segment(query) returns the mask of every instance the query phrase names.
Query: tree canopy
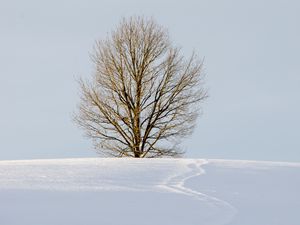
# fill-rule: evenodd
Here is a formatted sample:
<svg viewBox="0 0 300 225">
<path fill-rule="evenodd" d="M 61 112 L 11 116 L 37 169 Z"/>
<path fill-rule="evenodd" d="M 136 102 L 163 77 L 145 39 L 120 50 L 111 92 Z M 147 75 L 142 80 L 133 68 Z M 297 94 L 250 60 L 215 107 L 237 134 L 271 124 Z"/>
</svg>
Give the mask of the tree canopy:
<svg viewBox="0 0 300 225">
<path fill-rule="evenodd" d="M 185 58 L 178 47 L 173 46 L 169 38 L 168 31 L 153 20 L 140 17 L 132 17 L 128 19 L 123 19 L 117 28 L 104 40 L 97 41 L 94 50 L 92 57 L 95 67 L 95 71 L 91 79 L 80 81 L 81 100 L 78 106 L 78 111 L 75 117 L 76 123 L 85 130 L 87 136 L 93 140 L 96 148 L 101 153 L 117 157 L 174 157 L 183 153 L 177 146 L 181 139 L 191 134 L 195 125 L 201 102 L 208 96 L 203 86 L 203 63 L 194 53 L 189 58 Z"/>
</svg>

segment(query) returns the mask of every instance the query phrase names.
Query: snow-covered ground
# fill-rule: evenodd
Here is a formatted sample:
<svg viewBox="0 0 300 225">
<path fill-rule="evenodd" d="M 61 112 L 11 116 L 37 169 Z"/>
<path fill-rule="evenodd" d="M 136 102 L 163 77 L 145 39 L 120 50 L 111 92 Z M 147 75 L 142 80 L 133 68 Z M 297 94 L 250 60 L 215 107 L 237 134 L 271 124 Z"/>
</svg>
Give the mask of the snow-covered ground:
<svg viewBox="0 0 300 225">
<path fill-rule="evenodd" d="M 92 158 L 86 159 L 27 160 L 15 161 L 0 161 L 0 225 L 300 225 L 300 163 L 289 163 L 219 160 L 185 159 L 109 159 Z"/>
</svg>

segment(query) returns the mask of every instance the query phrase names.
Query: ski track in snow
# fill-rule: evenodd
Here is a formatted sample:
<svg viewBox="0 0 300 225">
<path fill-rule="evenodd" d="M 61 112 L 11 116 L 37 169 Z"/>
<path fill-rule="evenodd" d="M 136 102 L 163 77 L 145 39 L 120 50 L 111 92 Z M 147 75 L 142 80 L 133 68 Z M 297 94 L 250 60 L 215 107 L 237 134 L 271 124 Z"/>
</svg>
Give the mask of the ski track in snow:
<svg viewBox="0 0 300 225">
<path fill-rule="evenodd" d="M 172 176 L 168 178 L 161 187 L 172 192 L 187 195 L 192 197 L 198 200 L 203 201 L 216 208 L 221 208 L 224 212 L 227 208 L 228 213 L 224 219 L 223 217 L 222 224 L 226 224 L 230 222 L 235 215 L 237 214 L 238 210 L 233 206 L 229 203 L 218 198 L 202 193 L 192 189 L 188 188 L 185 184 L 189 179 L 195 178 L 206 173 L 202 166 L 209 163 L 207 160 L 203 160 L 194 160 L 194 162 L 187 164 L 189 171 L 181 174 Z"/>
</svg>

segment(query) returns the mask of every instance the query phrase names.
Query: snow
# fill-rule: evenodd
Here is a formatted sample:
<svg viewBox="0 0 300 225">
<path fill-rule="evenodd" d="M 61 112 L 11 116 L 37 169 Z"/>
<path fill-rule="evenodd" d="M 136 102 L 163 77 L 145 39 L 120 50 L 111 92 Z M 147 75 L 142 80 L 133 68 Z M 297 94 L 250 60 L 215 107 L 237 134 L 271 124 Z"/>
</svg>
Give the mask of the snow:
<svg viewBox="0 0 300 225">
<path fill-rule="evenodd" d="M 7 225 L 102 225 L 219 225 L 300 225 L 299 213 L 300 207 L 300 163 L 263 162 L 230 160 L 178 159 L 137 159 L 83 158 L 81 159 L 25 160 L 13 161 L 0 161 L 0 225 Z"/>
</svg>

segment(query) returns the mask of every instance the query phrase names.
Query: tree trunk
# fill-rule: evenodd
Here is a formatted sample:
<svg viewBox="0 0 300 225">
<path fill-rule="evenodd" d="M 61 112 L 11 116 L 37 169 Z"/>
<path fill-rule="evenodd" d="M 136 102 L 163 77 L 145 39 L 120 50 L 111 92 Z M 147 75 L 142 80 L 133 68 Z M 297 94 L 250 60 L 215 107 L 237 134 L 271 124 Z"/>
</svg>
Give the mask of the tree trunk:
<svg viewBox="0 0 300 225">
<path fill-rule="evenodd" d="M 134 155 L 135 158 L 140 158 L 140 153 L 139 152 L 135 152 Z"/>
</svg>

